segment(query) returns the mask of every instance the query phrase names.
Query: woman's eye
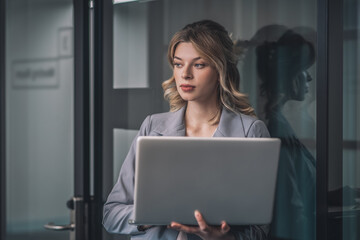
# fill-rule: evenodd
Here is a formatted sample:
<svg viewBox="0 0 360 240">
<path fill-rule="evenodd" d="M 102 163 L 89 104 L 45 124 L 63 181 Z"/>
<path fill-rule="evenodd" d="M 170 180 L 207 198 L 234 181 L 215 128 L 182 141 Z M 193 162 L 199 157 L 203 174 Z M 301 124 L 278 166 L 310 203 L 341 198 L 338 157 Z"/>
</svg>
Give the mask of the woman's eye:
<svg viewBox="0 0 360 240">
<path fill-rule="evenodd" d="M 180 68 L 181 66 L 181 64 L 179 63 L 173 63 L 173 66 L 177 68 Z"/>
<path fill-rule="evenodd" d="M 199 64 L 195 64 L 196 69 L 197 68 L 201 68 L 205 67 L 205 64 L 203 64 L 197 63 Z"/>
</svg>

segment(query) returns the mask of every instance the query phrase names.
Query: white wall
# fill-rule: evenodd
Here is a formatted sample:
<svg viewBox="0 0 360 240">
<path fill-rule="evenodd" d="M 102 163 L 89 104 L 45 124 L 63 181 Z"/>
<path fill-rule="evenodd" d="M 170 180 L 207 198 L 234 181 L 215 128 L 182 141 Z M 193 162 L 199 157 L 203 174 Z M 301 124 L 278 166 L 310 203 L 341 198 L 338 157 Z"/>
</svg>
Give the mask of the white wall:
<svg viewBox="0 0 360 240">
<path fill-rule="evenodd" d="M 148 60 L 148 41 L 149 37 L 148 26 L 147 5 L 137 3 L 119 7 L 121 5 L 114 5 L 114 41 L 113 45 L 114 53 L 114 79 L 113 84 L 114 88 L 144 88 L 149 87 L 148 72 L 149 61 Z"/>
</svg>

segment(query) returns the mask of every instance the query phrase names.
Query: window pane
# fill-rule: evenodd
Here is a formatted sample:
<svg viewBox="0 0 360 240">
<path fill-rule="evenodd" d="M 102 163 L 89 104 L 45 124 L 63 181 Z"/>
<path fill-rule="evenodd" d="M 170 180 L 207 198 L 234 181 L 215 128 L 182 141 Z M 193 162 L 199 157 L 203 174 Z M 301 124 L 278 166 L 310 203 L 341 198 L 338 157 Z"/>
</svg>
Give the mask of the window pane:
<svg viewBox="0 0 360 240">
<path fill-rule="evenodd" d="M 119 90 L 123 97 L 118 109 L 126 119 L 120 125 L 121 131 L 114 129 L 114 142 L 128 147 L 129 142 L 128 133 L 124 140 L 115 136 L 129 129 L 137 129 L 144 118 L 142 105 L 150 106 L 152 113 L 170 110 L 167 103 L 162 99 L 161 83 L 172 76 L 166 57 L 168 44 L 173 34 L 187 24 L 198 20 L 209 19 L 219 22 L 230 32 L 235 43 L 239 58 L 238 69 L 241 76 L 240 90 L 247 94 L 259 118 L 265 121 L 273 137 L 280 137 L 283 143 L 279 170 L 279 181 L 274 214 L 274 221 L 271 227 L 274 239 L 315 239 L 315 210 L 315 184 L 316 162 L 315 158 L 316 134 L 316 66 L 315 59 L 317 6 L 316 1 L 310 0 L 299 1 L 277 0 L 264 1 L 224 0 L 157 0 L 142 2 L 127 2 L 114 5 L 114 38 L 113 42 L 114 52 L 114 72 L 113 87 Z M 128 149 L 122 148 L 123 153 L 114 144 L 114 166 L 118 166 L 123 160 L 118 158 L 126 155 Z M 151 96 L 147 102 L 143 101 L 147 96 Z M 136 127 L 130 123 L 137 122 Z"/>
<path fill-rule="evenodd" d="M 69 211 L 65 204 L 73 194 L 73 157 L 74 153 L 73 146 L 74 90 L 73 47 L 73 5 L 71 0 L 54 0 L 50 1 L 36 0 L 8 0 L 6 4 L 6 135 L 6 222 L 7 226 L 6 240 L 27 239 L 45 240 L 50 239 L 69 239 L 69 232 L 56 232 L 43 229 L 43 225 L 52 222 L 59 224 L 67 224 L 70 220 Z"/>
</svg>

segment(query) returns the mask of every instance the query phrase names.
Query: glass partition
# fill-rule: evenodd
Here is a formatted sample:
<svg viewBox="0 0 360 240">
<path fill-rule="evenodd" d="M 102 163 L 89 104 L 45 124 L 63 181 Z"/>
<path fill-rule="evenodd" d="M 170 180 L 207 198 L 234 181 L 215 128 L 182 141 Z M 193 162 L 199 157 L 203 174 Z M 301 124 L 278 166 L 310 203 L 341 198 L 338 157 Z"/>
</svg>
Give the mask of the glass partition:
<svg viewBox="0 0 360 240">
<path fill-rule="evenodd" d="M 74 155 L 73 143 L 74 126 L 73 122 L 74 114 L 73 21 L 73 4 L 71 0 L 53 0 L 49 1 L 37 0 L 24 1 L 20 0 L 8 0 L 6 6 L 6 133 L 6 240 L 27 239 L 31 240 L 60 239 L 69 239 L 69 232 L 57 232 L 45 230 L 43 225 L 53 221 L 59 224 L 68 224 L 70 218 L 66 203 L 72 196 L 74 179 L 73 175 Z"/>
<path fill-rule="evenodd" d="M 120 167 L 129 145 L 135 132 L 129 130 L 137 130 L 147 114 L 169 111 L 169 107 L 162 97 L 161 83 L 171 77 L 171 70 L 166 58 L 168 44 L 173 34 L 187 24 L 198 20 L 209 19 L 219 22 L 231 33 L 239 58 L 238 68 L 241 76 L 240 90 L 248 94 L 251 102 L 259 118 L 265 121 L 273 137 L 280 137 L 283 143 L 278 177 L 279 181 L 274 214 L 274 221 L 271 227 L 272 239 L 315 239 L 315 212 L 316 128 L 316 63 L 315 59 L 316 49 L 317 3 L 311 0 L 298 1 L 278 0 L 265 1 L 223 0 L 156 0 L 154 1 L 114 1 L 113 12 L 113 90 L 117 92 L 116 97 L 111 101 L 116 103 L 117 127 L 114 126 L 111 137 L 113 142 L 113 166 Z M 117 180 L 117 172 L 113 178 Z"/>
<path fill-rule="evenodd" d="M 342 179 L 343 195 L 341 201 L 342 205 L 341 209 L 343 222 L 342 223 L 342 239 L 360 239 L 360 175 L 358 174 L 360 171 L 360 130 L 359 126 L 360 118 L 360 73 L 359 69 L 360 49 L 360 16 L 359 18 L 360 5 L 358 1 L 346 0 L 344 3 L 344 10 L 343 14 L 344 18 L 343 26 L 344 30 L 343 60 L 343 154 Z"/>
</svg>

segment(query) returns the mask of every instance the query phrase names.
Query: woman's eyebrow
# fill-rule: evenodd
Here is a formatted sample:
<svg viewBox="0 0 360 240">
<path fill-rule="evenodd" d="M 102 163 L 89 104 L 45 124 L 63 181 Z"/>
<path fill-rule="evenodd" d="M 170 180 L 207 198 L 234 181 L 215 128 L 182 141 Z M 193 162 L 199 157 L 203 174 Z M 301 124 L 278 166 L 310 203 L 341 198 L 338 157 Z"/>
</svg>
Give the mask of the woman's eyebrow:
<svg viewBox="0 0 360 240">
<path fill-rule="evenodd" d="M 194 61 L 201 59 L 201 57 L 197 57 L 193 59 L 191 60 Z M 174 55 L 174 59 L 182 60 L 182 58 L 175 56 Z"/>
</svg>

